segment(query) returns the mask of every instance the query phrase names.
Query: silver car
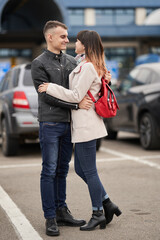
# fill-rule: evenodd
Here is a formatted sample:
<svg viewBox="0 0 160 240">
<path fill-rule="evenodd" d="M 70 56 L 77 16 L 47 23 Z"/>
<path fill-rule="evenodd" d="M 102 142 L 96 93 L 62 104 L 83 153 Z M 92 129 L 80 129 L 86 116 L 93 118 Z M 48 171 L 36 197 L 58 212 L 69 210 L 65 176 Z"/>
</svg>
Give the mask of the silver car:
<svg viewBox="0 0 160 240">
<path fill-rule="evenodd" d="M 0 83 L 0 133 L 2 137 L 2 153 L 6 156 L 12 156 L 17 154 L 20 142 L 24 142 L 27 139 L 38 139 L 38 133 L 39 125 L 37 120 L 38 104 L 38 100 L 37 93 L 34 88 L 32 79 L 31 74 L 31 64 L 23 64 L 15 67 L 8 71 Z"/>
</svg>

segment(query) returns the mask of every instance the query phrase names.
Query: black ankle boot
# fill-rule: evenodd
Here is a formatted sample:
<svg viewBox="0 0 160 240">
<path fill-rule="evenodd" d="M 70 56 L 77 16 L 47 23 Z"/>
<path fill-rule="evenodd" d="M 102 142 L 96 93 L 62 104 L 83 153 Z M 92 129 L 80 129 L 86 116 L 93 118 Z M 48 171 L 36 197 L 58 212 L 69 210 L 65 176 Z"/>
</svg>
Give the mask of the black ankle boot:
<svg viewBox="0 0 160 240">
<path fill-rule="evenodd" d="M 99 225 L 100 225 L 100 229 L 105 229 L 106 227 L 106 220 L 102 210 L 97 210 L 99 211 L 93 211 L 92 217 L 88 223 L 83 226 L 80 227 L 80 230 L 85 231 L 89 231 L 94 230 L 95 227 Z"/>
<path fill-rule="evenodd" d="M 105 211 L 106 224 L 108 224 L 112 221 L 114 213 L 117 217 L 120 216 L 122 212 L 120 210 L 118 207 L 119 206 L 116 206 L 109 198 L 103 201 L 103 203 L 104 213 Z"/>
<path fill-rule="evenodd" d="M 59 231 L 56 220 L 55 218 L 51 219 L 46 219 L 46 234 L 49 236 L 58 236 L 60 234 Z"/>
<path fill-rule="evenodd" d="M 78 219 L 75 219 L 72 215 L 69 209 L 67 209 L 69 208 L 65 206 L 56 210 L 56 218 L 58 226 L 74 226 L 76 227 L 84 225 L 86 222 L 86 221 Z"/>
</svg>

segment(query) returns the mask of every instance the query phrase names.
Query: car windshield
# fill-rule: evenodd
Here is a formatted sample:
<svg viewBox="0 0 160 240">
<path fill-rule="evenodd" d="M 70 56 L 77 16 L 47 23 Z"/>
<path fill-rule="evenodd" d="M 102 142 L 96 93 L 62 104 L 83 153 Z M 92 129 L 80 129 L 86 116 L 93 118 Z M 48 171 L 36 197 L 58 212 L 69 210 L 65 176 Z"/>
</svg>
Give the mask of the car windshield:
<svg viewBox="0 0 160 240">
<path fill-rule="evenodd" d="M 120 91 L 124 93 L 129 90 L 130 87 L 133 86 L 133 82 L 134 82 L 139 71 L 138 69 L 133 69 L 123 81 L 120 85 L 119 90 Z"/>
<path fill-rule="evenodd" d="M 25 70 L 24 78 L 23 83 L 25 86 L 33 86 L 33 82 L 31 74 L 31 68 L 30 67 L 26 67 Z"/>
</svg>

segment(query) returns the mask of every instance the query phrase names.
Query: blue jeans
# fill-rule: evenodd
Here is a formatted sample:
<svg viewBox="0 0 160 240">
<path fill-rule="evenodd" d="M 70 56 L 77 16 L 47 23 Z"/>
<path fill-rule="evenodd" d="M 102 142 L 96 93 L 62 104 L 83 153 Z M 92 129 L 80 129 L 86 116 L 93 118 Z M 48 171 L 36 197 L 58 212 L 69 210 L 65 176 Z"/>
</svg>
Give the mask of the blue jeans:
<svg viewBox="0 0 160 240">
<path fill-rule="evenodd" d="M 71 138 L 70 123 L 66 123 L 44 122 L 40 122 L 40 128 L 39 133 L 41 150 L 42 154 L 42 164 L 41 179 L 40 183 L 41 187 L 41 193 L 42 205 L 44 213 L 45 218 L 56 218 L 56 208 L 66 206 L 65 199 L 66 201 L 66 178 L 68 173 L 69 167 L 69 163 L 71 159 L 73 146 L 71 142 Z"/>
<path fill-rule="evenodd" d="M 96 166 L 96 140 L 93 140 L 88 142 L 76 143 L 75 146 L 75 170 L 78 175 L 83 179 L 88 186 L 89 191 L 92 203 L 92 209 L 95 210 L 99 210 L 103 209 L 102 204 L 102 202 L 107 194 L 105 191 L 103 186 L 99 178 Z"/>
</svg>

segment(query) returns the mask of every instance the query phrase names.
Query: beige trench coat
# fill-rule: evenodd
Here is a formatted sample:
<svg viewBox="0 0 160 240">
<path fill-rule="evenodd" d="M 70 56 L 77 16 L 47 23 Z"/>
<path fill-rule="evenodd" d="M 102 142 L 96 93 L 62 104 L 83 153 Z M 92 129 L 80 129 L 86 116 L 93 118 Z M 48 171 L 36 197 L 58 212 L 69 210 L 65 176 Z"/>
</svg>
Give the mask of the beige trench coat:
<svg viewBox="0 0 160 240">
<path fill-rule="evenodd" d="M 88 62 L 86 63 L 82 62 L 73 70 L 69 76 L 69 89 L 64 88 L 59 85 L 51 83 L 49 84 L 47 90 L 47 94 L 51 95 L 64 101 L 76 103 L 81 101 L 87 93 L 88 90 L 90 90 L 95 99 L 98 99 L 98 93 L 101 87 L 101 79 L 98 75 L 92 63 Z M 73 143 L 90 141 L 91 140 L 103 137 L 107 135 L 106 127 L 105 126 L 103 120 L 95 111 L 94 102 L 92 106 L 89 110 L 82 109 L 76 110 L 72 110 L 72 141 Z"/>
</svg>

